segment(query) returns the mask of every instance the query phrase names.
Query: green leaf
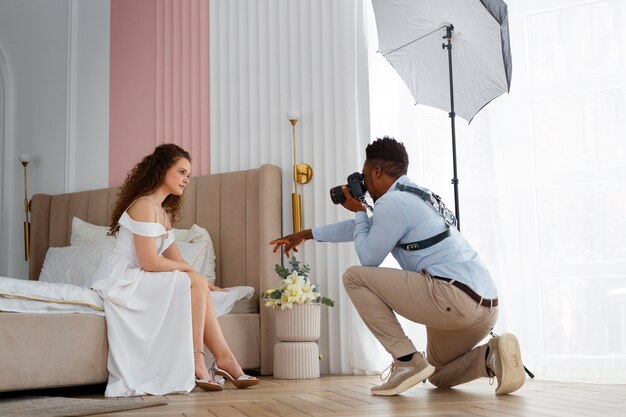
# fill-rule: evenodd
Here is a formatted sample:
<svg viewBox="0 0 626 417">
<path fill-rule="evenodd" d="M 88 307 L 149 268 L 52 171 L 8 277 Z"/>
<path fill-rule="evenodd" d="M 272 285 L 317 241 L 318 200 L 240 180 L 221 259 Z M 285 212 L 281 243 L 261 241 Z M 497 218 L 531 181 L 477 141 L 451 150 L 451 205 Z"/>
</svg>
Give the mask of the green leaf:
<svg viewBox="0 0 626 417">
<path fill-rule="evenodd" d="M 282 292 L 279 290 L 275 290 L 269 294 L 269 297 L 273 299 L 280 299 L 282 295 Z"/>
<path fill-rule="evenodd" d="M 290 275 L 290 271 L 288 269 L 281 265 L 277 264 L 275 264 L 275 270 L 278 275 L 283 279 Z"/>
<path fill-rule="evenodd" d="M 293 256 L 289 261 L 290 266 L 291 264 L 292 269 L 297 271 L 299 268 L 300 262 L 297 260 L 295 256 Z"/>
<path fill-rule="evenodd" d="M 304 264 L 297 260 L 298 259 L 294 256 L 289 260 L 289 264 L 291 267 L 293 272 L 294 271 L 298 273 L 298 274 L 302 276 L 306 279 L 311 270 L 309 265 L 308 264 Z"/>
<path fill-rule="evenodd" d="M 326 297 L 322 297 L 321 302 L 321 303 L 330 307 L 334 307 L 334 301 L 331 299 Z"/>
</svg>

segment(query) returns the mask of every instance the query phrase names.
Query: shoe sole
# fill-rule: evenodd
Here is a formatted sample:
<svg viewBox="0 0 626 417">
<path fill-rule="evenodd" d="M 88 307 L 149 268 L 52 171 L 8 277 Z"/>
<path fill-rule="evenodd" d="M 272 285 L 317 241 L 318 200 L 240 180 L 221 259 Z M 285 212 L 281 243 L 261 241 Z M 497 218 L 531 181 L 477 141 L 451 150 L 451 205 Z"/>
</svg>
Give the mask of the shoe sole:
<svg viewBox="0 0 626 417">
<path fill-rule="evenodd" d="M 229 374 L 225 371 L 219 369 L 214 373 L 223 377 L 235 386 L 236 388 L 241 389 L 251 387 L 259 384 L 259 379 L 252 379 L 236 380 Z"/>
<path fill-rule="evenodd" d="M 196 380 L 196 387 L 198 387 L 205 391 L 222 391 L 224 388 L 216 382 L 212 382 L 206 381 Z"/>
<path fill-rule="evenodd" d="M 387 390 L 383 390 L 371 391 L 371 395 L 384 396 L 394 396 L 399 394 L 411 388 L 420 382 L 425 380 L 431 376 L 435 372 L 435 368 L 431 365 L 429 365 L 418 373 L 408 378 L 396 387 Z"/>
<path fill-rule="evenodd" d="M 522 387 L 525 382 L 525 376 L 521 356 L 520 347 L 517 338 L 512 334 L 506 332 L 499 336 L 498 344 L 498 348 L 502 365 L 502 376 L 500 379 L 500 384 L 495 391 L 497 395 L 507 394 L 515 391 Z"/>
</svg>

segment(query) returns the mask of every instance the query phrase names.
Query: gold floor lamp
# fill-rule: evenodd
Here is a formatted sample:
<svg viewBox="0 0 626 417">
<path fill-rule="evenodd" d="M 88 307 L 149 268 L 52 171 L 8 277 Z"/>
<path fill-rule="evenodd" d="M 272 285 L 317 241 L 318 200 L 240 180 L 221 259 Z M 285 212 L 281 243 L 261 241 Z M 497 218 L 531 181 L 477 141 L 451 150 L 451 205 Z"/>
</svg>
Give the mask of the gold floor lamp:
<svg viewBox="0 0 626 417">
<path fill-rule="evenodd" d="M 25 213 L 24 230 L 25 257 L 25 261 L 28 261 L 29 257 L 30 245 L 30 239 L 29 241 L 30 234 L 29 211 L 28 197 L 27 188 L 27 166 L 30 160 L 30 156 L 25 153 L 20 155 L 19 159 L 24 169 L 24 209 Z"/>
<path fill-rule="evenodd" d="M 303 163 L 298 164 L 296 157 L 296 125 L 300 117 L 299 111 L 295 109 L 289 109 L 287 113 L 287 117 L 292 126 L 293 159 L 293 169 L 294 191 L 292 194 L 292 209 L 293 229 L 294 233 L 302 230 L 302 219 L 301 196 L 298 192 L 297 184 L 306 184 L 310 182 L 313 175 L 313 171 L 310 165 Z"/>
</svg>

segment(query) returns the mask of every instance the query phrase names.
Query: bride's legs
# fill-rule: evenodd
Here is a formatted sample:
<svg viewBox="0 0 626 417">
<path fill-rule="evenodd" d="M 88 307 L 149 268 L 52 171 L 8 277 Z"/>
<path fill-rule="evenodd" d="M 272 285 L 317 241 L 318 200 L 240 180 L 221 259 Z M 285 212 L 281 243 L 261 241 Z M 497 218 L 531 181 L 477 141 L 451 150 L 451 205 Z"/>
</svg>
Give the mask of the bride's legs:
<svg viewBox="0 0 626 417">
<path fill-rule="evenodd" d="M 218 321 L 211 295 L 211 290 L 206 287 L 207 292 L 205 317 L 204 326 L 204 339 L 205 343 L 215 358 L 219 368 L 226 371 L 235 378 L 237 378 L 244 374 L 234 355 L 227 344 Z"/>
<path fill-rule="evenodd" d="M 191 298 L 192 320 L 192 334 L 193 340 L 195 372 L 196 377 L 200 379 L 209 377 L 209 373 L 204 360 L 204 355 L 195 350 L 203 351 L 203 343 L 205 322 L 208 294 L 206 290 L 207 286 L 206 279 L 200 275 L 194 272 L 188 272 L 191 284 Z"/>
</svg>

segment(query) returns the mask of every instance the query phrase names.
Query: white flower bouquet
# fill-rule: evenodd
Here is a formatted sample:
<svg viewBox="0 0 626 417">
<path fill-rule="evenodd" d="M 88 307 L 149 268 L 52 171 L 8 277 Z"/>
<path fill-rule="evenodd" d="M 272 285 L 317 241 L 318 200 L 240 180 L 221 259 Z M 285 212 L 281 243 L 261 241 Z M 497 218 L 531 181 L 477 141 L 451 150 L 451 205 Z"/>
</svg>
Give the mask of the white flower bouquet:
<svg viewBox="0 0 626 417">
<path fill-rule="evenodd" d="M 307 277 L 310 272 L 310 268 L 308 264 L 303 264 L 297 260 L 294 255 L 288 263 L 292 266 L 290 270 L 279 264 L 275 264 L 275 270 L 282 280 L 282 287 L 275 289 L 268 289 L 263 293 L 263 297 L 266 301 L 265 306 L 283 310 L 293 308 L 293 304 L 312 303 L 320 303 L 332 307 L 334 306 L 334 301 L 326 297 L 322 297 L 317 285 L 311 282 Z"/>
</svg>

